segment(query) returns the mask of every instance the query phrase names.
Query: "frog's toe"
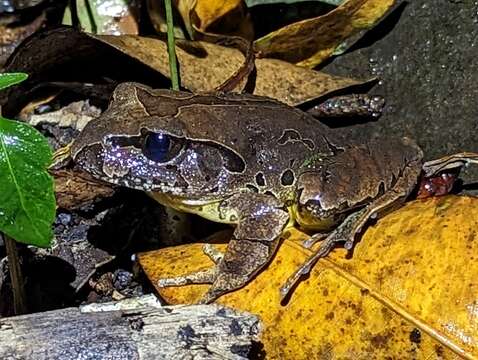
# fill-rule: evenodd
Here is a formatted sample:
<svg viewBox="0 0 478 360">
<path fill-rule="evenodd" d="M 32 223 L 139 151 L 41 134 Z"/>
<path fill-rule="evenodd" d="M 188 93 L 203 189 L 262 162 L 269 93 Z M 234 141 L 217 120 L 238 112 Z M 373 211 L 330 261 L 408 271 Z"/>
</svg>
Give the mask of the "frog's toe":
<svg viewBox="0 0 478 360">
<path fill-rule="evenodd" d="M 216 264 L 218 264 L 222 259 L 224 255 L 223 253 L 219 251 L 211 244 L 205 244 L 203 247 L 203 251 L 205 255 L 206 255 Z"/>
<path fill-rule="evenodd" d="M 249 281 L 249 276 L 239 276 L 233 273 L 224 273 L 218 272 L 214 281 L 211 286 L 207 292 L 203 297 L 199 303 L 205 304 L 210 303 L 214 301 L 221 296 L 227 293 L 242 287 Z"/>
<path fill-rule="evenodd" d="M 157 283 L 158 287 L 181 286 L 192 284 L 209 284 L 214 282 L 216 277 L 216 267 L 214 267 L 209 269 L 188 274 L 181 276 L 166 278 L 159 279 Z"/>
<path fill-rule="evenodd" d="M 322 233 L 317 233 L 313 235 L 307 239 L 302 242 L 303 247 L 310 249 L 315 243 L 324 239 L 328 236 L 328 233 L 320 232 Z"/>
</svg>

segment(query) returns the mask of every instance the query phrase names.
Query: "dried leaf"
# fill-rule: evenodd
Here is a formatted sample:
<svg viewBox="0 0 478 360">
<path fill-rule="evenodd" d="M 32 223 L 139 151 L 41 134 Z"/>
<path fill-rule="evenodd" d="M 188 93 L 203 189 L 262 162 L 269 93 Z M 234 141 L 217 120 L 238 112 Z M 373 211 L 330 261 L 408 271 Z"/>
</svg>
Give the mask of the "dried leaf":
<svg viewBox="0 0 478 360">
<path fill-rule="evenodd" d="M 71 170 L 50 170 L 50 173 L 53 175 L 55 184 L 55 195 L 58 207 L 64 209 L 71 210 L 75 210 L 80 208 L 89 206 L 102 199 L 110 197 L 114 194 L 114 186 L 104 183 L 102 183 L 92 178 L 87 178 L 87 174 L 83 173 L 79 174 L 78 172 Z"/>
<path fill-rule="evenodd" d="M 41 13 L 38 17 L 29 23 L 24 25 L 13 26 L 6 24 L 0 24 L 0 66 L 3 66 L 8 57 L 12 54 L 16 46 L 18 45 L 26 38 L 36 31 L 45 23 L 46 19 L 45 13 Z"/>
<path fill-rule="evenodd" d="M 190 13 L 191 22 L 194 29 L 202 33 L 209 32 L 222 34 L 239 36 L 252 41 L 254 35 L 253 26 L 246 6 L 243 0 L 198 0 Z"/>
<path fill-rule="evenodd" d="M 305 67 L 313 68 L 333 54 L 336 48 L 348 38 L 365 29 L 370 28 L 383 17 L 394 4 L 396 0 L 348 0 L 335 9 L 324 15 L 315 18 L 294 23 L 271 33 L 255 41 L 255 47 L 265 57 L 278 58 Z"/>
<path fill-rule="evenodd" d="M 309 253 L 298 244 L 306 235 L 294 229 L 289 232 L 289 236 L 281 245 L 271 264 L 244 288 L 219 298 L 221 304 L 260 315 L 265 325 L 262 340 L 268 358 L 283 358 L 306 359 L 327 357 L 338 358 L 410 358 L 411 354 L 416 358 L 455 358 L 459 355 L 470 358 L 478 356 L 478 328 L 476 324 L 478 304 L 478 263 L 475 258 L 478 251 L 478 197 L 445 196 L 412 202 L 385 217 L 368 229 L 354 250 L 353 256 L 348 260 L 345 249 L 338 249 L 315 266 L 308 279 L 298 285 L 288 303 L 284 305 L 279 304 L 279 288 Z M 212 264 L 202 252 L 200 243 L 164 249 L 139 255 L 139 262 L 154 285 L 159 277 L 175 276 L 210 267 Z M 170 303 L 189 303 L 197 301 L 207 288 L 207 285 L 192 285 L 183 287 L 156 289 Z"/>
<path fill-rule="evenodd" d="M 352 79 L 329 75 L 324 73 L 306 69 L 275 59 L 256 59 L 256 66 L 257 74 L 253 94 L 275 98 L 290 105 L 295 106 L 337 90 L 362 83 Z M 212 90 L 229 78 L 243 64 L 244 58 L 240 51 L 205 42 L 197 42 L 179 41 L 177 45 L 176 53 L 179 62 L 181 85 L 194 92 Z M 138 60 L 165 75 L 169 77 L 168 55 L 166 42 L 158 39 L 134 36 L 98 36 L 90 35 L 97 39 Z"/>
<path fill-rule="evenodd" d="M 0 94 L 0 103 L 3 113 L 13 115 L 19 112 L 33 97 L 29 92 L 35 85 L 50 81 L 53 71 L 56 82 L 92 82 L 92 76 L 100 76 L 110 79 L 109 84 L 118 81 L 138 81 L 154 87 L 165 87 L 165 78 L 169 73 L 167 46 L 164 39 L 140 37 L 131 35 L 115 36 L 85 34 L 70 28 L 61 28 L 37 33 L 21 44 L 6 66 L 7 71 L 22 71 L 30 74 L 29 80 L 12 89 L 7 89 Z M 307 69 L 276 59 L 256 59 L 256 76 L 251 76 L 247 84 L 247 91 L 256 94 L 278 99 L 290 105 L 295 106 L 339 90 L 365 83 L 363 81 L 331 75 Z M 211 91 L 226 80 L 243 65 L 244 57 L 239 50 L 203 42 L 178 41 L 176 51 L 180 67 L 181 85 L 192 92 Z M 104 79 L 96 77 L 95 83 L 103 84 Z M 91 69 L 92 73 L 84 73 L 85 68 Z"/>
</svg>

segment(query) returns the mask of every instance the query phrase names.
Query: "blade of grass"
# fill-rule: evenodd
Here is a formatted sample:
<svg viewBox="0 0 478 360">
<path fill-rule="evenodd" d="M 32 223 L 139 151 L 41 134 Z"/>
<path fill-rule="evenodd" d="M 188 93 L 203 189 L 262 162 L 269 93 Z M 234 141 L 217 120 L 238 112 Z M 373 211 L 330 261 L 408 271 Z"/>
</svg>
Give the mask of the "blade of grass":
<svg viewBox="0 0 478 360">
<path fill-rule="evenodd" d="M 165 0 L 165 8 L 167 27 L 167 38 L 169 59 L 170 73 L 171 80 L 172 84 L 172 89 L 177 91 L 179 88 L 179 79 L 177 67 L 175 48 L 175 44 L 173 22 L 173 16 L 172 9 L 171 0 Z"/>
</svg>

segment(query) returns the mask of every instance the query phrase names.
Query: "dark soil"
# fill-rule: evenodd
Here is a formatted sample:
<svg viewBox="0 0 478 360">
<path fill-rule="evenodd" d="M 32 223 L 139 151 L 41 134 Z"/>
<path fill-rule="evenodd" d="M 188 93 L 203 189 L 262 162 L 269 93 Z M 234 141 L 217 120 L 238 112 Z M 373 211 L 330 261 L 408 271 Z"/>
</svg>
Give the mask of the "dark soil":
<svg viewBox="0 0 478 360">
<path fill-rule="evenodd" d="M 383 116 L 377 121 L 355 126 L 351 129 L 361 135 L 372 136 L 399 135 L 413 137 L 424 150 L 426 159 L 430 159 L 461 151 L 478 151 L 477 135 L 478 131 L 478 40 L 478 2 L 465 0 L 415 0 L 403 2 L 377 27 L 370 32 L 346 54 L 336 58 L 321 70 L 331 73 L 360 78 L 378 77 L 382 80 L 370 93 L 383 95 L 386 99 L 387 103 Z M 474 183 L 477 185 L 467 187 L 478 193 L 478 166 L 472 166 L 461 174 L 466 183 Z"/>
</svg>

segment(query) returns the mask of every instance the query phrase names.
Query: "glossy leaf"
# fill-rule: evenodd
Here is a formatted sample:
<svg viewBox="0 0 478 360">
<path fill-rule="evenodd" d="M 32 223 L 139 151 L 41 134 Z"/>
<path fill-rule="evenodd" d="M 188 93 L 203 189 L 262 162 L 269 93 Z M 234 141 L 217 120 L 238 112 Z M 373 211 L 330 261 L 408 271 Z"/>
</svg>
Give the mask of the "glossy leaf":
<svg viewBox="0 0 478 360">
<path fill-rule="evenodd" d="M 309 278 L 299 284 L 286 304 L 279 303 L 279 288 L 303 260 L 311 253 L 300 246 L 300 242 L 308 236 L 294 229 L 284 233 L 285 238 L 271 264 L 244 288 L 219 298 L 218 303 L 260 315 L 265 326 L 261 338 L 268 358 L 312 359 L 317 358 L 437 358 L 448 359 L 460 356 L 471 358 L 478 356 L 478 329 L 477 325 L 478 293 L 478 263 L 476 259 L 478 252 L 478 198 L 470 197 L 447 196 L 412 202 L 379 220 L 375 226 L 369 227 L 349 259 L 344 249 L 337 249 L 313 268 Z M 139 256 L 140 263 L 153 284 L 161 277 L 175 276 L 210 267 L 212 263 L 202 252 L 200 243 L 164 249 Z M 192 285 L 183 287 L 156 289 L 168 303 L 191 303 L 197 301 L 206 290 L 208 285 Z"/>
<path fill-rule="evenodd" d="M 52 238 L 52 225 L 55 214 L 55 204 L 52 179 L 45 170 L 51 161 L 51 151 L 44 137 L 35 129 L 25 124 L 0 117 L 0 231 L 20 242 L 40 246 L 48 246 Z M 6 87 L 26 79 L 26 74 L 1 74 L 0 79 L 0 87 Z"/>
<path fill-rule="evenodd" d="M 269 34 L 255 41 L 255 46 L 262 56 L 277 58 L 302 66 L 313 68 L 332 55 L 345 40 L 371 27 L 383 17 L 394 4 L 396 0 L 348 0 L 325 15 L 291 24 Z"/>
<path fill-rule="evenodd" d="M 0 90 L 19 83 L 27 79 L 28 75 L 24 73 L 2 73 L 4 74 L 0 74 Z"/>
</svg>

